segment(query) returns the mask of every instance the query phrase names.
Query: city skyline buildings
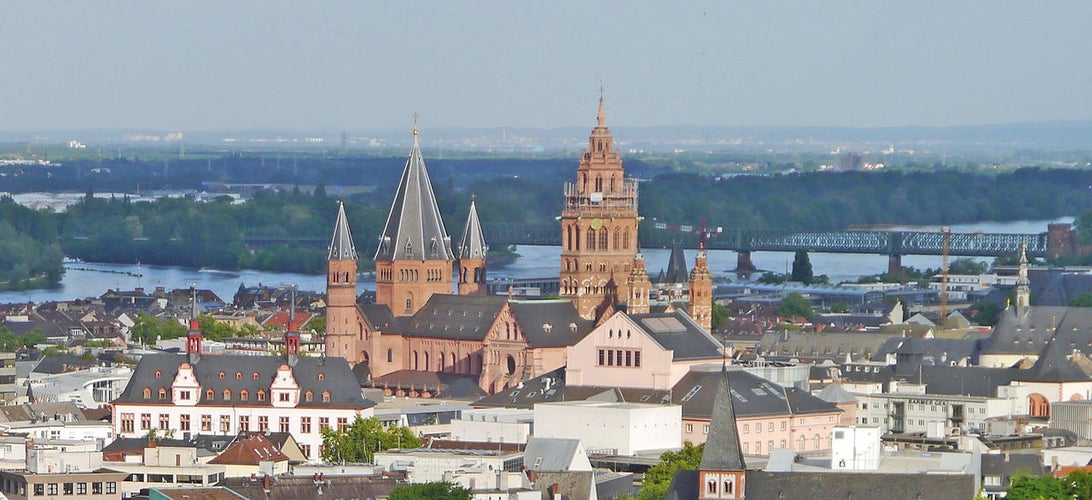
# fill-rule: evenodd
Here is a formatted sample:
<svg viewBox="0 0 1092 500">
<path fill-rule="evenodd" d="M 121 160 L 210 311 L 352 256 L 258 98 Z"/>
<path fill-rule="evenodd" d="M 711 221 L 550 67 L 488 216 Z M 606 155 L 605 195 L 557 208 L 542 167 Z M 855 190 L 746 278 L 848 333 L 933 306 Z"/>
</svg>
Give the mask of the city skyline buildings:
<svg viewBox="0 0 1092 500">
<path fill-rule="evenodd" d="M 578 126 L 588 120 L 587 104 L 599 82 L 604 80 L 616 127 L 741 125 L 746 126 L 936 126 L 1092 119 L 1092 100 L 1083 89 L 1092 41 L 1080 34 L 1092 7 L 1079 2 L 1045 6 L 1014 2 L 921 3 L 909 2 L 815 4 L 799 1 L 773 5 L 695 2 L 668 5 L 619 3 L 525 5 L 497 3 L 469 7 L 432 2 L 408 5 L 364 3 L 229 5 L 212 4 L 150 5 L 135 2 L 109 8 L 48 2 L 10 5 L 5 11 L 8 29 L 0 34 L 0 63 L 16 75 L 0 91 L 0 131 L 132 128 L 190 131 L 236 129 L 310 129 L 360 131 L 388 129 L 418 111 L 429 128 L 521 127 L 544 128 Z"/>
</svg>

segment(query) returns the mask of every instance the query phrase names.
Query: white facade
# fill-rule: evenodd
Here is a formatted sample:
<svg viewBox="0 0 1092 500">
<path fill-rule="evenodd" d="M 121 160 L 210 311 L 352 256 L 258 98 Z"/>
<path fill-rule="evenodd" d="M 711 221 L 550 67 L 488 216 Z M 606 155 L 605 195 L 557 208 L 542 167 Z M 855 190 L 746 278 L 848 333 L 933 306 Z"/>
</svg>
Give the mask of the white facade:
<svg viewBox="0 0 1092 500">
<path fill-rule="evenodd" d="M 958 427 L 963 430 L 986 431 L 988 418 L 994 417 L 1028 413 L 1028 399 L 1024 391 L 1012 390 L 1002 391 L 1008 387 L 998 387 L 1000 397 L 988 397 L 961 395 L 941 395 L 905 392 L 881 393 L 853 393 L 858 399 L 857 416 L 858 424 L 878 426 L 883 433 L 892 432 L 925 432 L 929 430 L 929 424 L 939 422 L 947 428 Z"/>
<path fill-rule="evenodd" d="M 376 453 L 373 458 L 376 465 L 386 471 L 403 471 L 407 473 L 407 478 L 410 483 L 423 483 L 450 480 L 456 477 L 465 477 L 469 487 L 469 479 L 473 477 L 492 477 L 500 471 L 519 472 L 523 464 L 523 454 L 515 452 L 502 452 L 495 450 L 481 450 L 475 451 L 432 449 L 415 449 L 411 450 L 390 450 Z"/>
<path fill-rule="evenodd" d="M 835 470 L 876 470 L 879 466 L 881 447 L 881 428 L 877 426 L 837 426 L 832 433 L 832 457 L 831 468 Z"/>
<path fill-rule="evenodd" d="M 526 442 L 531 434 L 534 415 L 533 410 L 515 409 L 480 409 L 476 410 L 464 410 L 460 418 L 452 421 L 450 425 L 451 439 L 461 441 L 481 442 L 522 443 Z"/>
<path fill-rule="evenodd" d="M 590 455 L 602 453 L 627 456 L 681 449 L 682 445 L 681 431 L 682 407 L 678 405 L 577 401 L 542 403 L 535 405 L 535 437 L 568 438 L 580 439 Z"/>
<path fill-rule="evenodd" d="M 111 423 L 104 421 L 81 421 L 67 422 L 60 420 L 47 420 L 39 422 L 14 422 L 0 423 L 0 428 L 6 433 L 26 434 L 30 437 L 36 439 L 52 439 L 99 442 L 103 447 L 114 440 L 114 431 Z"/>
</svg>

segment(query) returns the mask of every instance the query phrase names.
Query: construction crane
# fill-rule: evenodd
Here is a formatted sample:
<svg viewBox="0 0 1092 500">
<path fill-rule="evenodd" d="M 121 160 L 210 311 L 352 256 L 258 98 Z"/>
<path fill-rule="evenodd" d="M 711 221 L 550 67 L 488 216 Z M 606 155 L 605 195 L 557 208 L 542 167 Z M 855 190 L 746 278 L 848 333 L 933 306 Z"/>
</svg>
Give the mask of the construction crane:
<svg viewBox="0 0 1092 500">
<path fill-rule="evenodd" d="M 949 262 L 950 234 L 950 227 L 944 226 L 941 230 L 943 236 L 941 278 L 940 303 L 940 324 L 942 327 L 947 317 L 948 282 Z"/>
</svg>

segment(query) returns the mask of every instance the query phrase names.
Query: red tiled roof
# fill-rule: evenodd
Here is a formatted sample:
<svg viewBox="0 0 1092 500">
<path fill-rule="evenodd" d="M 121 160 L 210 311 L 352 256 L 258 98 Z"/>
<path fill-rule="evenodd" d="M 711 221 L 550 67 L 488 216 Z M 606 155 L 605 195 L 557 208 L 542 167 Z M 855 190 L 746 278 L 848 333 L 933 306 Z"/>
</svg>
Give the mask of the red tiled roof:
<svg viewBox="0 0 1092 500">
<path fill-rule="evenodd" d="M 218 456 L 209 462 L 213 464 L 224 465 L 259 465 L 260 462 L 269 461 L 278 462 L 290 459 L 283 453 L 270 441 L 260 434 L 253 434 L 248 437 L 235 441 Z"/>
</svg>

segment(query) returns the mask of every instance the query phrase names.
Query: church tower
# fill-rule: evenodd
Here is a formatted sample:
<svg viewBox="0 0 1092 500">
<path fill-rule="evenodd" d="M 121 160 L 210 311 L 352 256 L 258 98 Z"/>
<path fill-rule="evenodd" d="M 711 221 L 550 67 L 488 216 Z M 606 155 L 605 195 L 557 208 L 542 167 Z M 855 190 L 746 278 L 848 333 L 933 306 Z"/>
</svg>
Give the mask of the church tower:
<svg viewBox="0 0 1092 500">
<path fill-rule="evenodd" d="M 1015 312 L 1018 317 L 1024 315 L 1029 311 L 1030 301 L 1030 281 L 1028 277 L 1028 269 L 1029 263 L 1026 254 L 1026 244 L 1021 244 L 1021 252 L 1019 260 L 1018 277 L 1016 283 L 1016 307 Z"/>
<path fill-rule="evenodd" d="M 636 180 L 625 178 L 619 153 L 614 149 L 612 136 L 605 124 L 605 105 L 601 94 L 599 102 L 597 125 L 590 134 L 588 148 L 581 154 L 575 183 L 566 183 L 564 190 L 565 204 L 560 218 L 562 247 L 560 281 L 560 297 L 572 301 L 580 315 L 586 319 L 596 319 L 605 300 L 614 294 L 621 298 L 630 297 L 627 281 L 637 252 L 638 190 Z"/>
<path fill-rule="evenodd" d="M 358 323 L 357 319 L 356 298 L 357 255 L 347 220 L 343 204 L 339 204 L 337 217 L 328 251 L 327 293 L 326 316 L 327 327 L 326 340 L 326 355 L 332 357 L 342 357 L 348 359 L 351 363 L 355 361 L 355 335 Z"/>
<path fill-rule="evenodd" d="M 720 374 L 721 382 L 716 389 L 708 434 L 699 468 L 699 500 L 720 500 L 731 499 L 736 500 L 745 498 L 746 468 L 741 449 L 727 368 L 723 366 Z"/>
<path fill-rule="evenodd" d="M 378 304 L 387 305 L 394 316 L 406 316 L 414 314 L 424 305 L 432 294 L 451 294 L 453 290 L 452 272 L 454 260 L 450 238 L 444 227 L 418 142 L 418 130 L 415 122 L 413 133 L 413 144 L 407 161 L 387 220 L 380 238 L 375 260 L 376 266 L 376 300 Z"/>
<path fill-rule="evenodd" d="M 713 282 L 707 264 L 707 257 L 704 232 L 703 232 L 699 245 L 694 267 L 691 271 L 689 279 L 689 304 L 688 313 L 695 321 L 707 331 L 711 331 L 712 309 L 712 294 Z"/>
<path fill-rule="evenodd" d="M 472 200 L 467 220 L 459 247 L 458 264 L 459 273 L 458 284 L 458 294 L 463 295 L 486 295 L 486 289 L 487 247 L 478 217 L 474 200 Z"/>
</svg>

